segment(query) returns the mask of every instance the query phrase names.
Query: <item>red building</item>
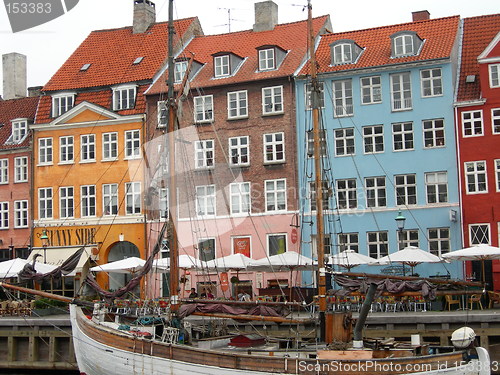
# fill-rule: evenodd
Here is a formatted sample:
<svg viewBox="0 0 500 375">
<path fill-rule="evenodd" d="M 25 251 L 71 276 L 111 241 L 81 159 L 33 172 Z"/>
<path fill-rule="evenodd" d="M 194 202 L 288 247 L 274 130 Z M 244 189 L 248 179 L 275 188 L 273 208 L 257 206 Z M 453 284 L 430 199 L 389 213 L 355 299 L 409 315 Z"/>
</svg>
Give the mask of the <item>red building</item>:
<svg viewBox="0 0 500 375">
<path fill-rule="evenodd" d="M 463 239 L 464 247 L 482 243 L 499 246 L 500 222 L 500 34 L 500 14 L 467 18 L 463 22 L 463 34 L 460 71 L 456 104 L 456 127 L 458 143 L 458 163 L 460 175 L 461 202 L 463 221 Z M 491 288 L 500 290 L 500 261 L 486 262 L 486 280 Z M 467 274 L 478 279 L 482 276 L 480 265 L 475 262 L 467 262 Z"/>
</svg>

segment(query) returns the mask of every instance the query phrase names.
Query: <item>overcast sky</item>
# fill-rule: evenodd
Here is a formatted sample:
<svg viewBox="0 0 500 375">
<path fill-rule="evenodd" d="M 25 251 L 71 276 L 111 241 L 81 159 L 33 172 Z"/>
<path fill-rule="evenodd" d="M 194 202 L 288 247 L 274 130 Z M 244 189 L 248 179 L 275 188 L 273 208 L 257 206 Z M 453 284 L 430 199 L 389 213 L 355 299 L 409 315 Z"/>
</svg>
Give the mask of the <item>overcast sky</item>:
<svg viewBox="0 0 500 375">
<path fill-rule="evenodd" d="M 77 6 L 63 16 L 37 27 L 17 33 L 12 33 L 5 8 L 0 5 L 0 54 L 18 52 L 28 56 L 28 86 L 43 86 L 92 30 L 108 29 L 132 25 L 133 0 L 80 0 Z M 498 13 L 500 9 L 499 0 L 422 0 L 418 1 L 398 0 L 353 0 L 349 1 L 327 0 L 312 0 L 313 16 L 330 15 L 334 32 L 353 30 L 410 22 L 412 11 L 428 10 L 433 18 L 457 15 L 468 17 Z M 206 34 L 218 34 L 228 32 L 230 21 L 232 31 L 250 29 L 254 22 L 254 3 L 258 0 L 176 0 L 174 4 L 174 18 L 198 17 Z M 308 13 L 303 9 L 308 0 L 274 0 L 279 6 L 279 23 L 298 21 L 306 19 Z M 168 0 L 152 0 L 156 3 L 157 21 L 166 21 L 168 17 Z M 0 78 L 4 77 L 0 68 Z M 0 95 L 4 88 L 0 87 Z"/>
</svg>

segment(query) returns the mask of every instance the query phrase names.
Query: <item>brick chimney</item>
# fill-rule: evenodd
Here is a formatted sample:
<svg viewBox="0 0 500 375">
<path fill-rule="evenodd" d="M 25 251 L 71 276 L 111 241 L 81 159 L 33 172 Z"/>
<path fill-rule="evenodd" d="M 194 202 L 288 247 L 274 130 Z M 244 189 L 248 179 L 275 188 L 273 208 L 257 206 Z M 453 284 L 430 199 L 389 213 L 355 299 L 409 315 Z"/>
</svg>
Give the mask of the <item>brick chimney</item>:
<svg viewBox="0 0 500 375">
<path fill-rule="evenodd" d="M 426 10 L 421 10 L 423 11 L 418 11 L 412 12 L 413 23 L 414 22 L 428 20 L 430 19 L 430 13 Z"/>
<path fill-rule="evenodd" d="M 6 100 L 26 97 L 27 83 L 27 59 L 25 55 L 13 52 L 11 53 L 2 55 L 3 71 L 3 99 Z"/>
<path fill-rule="evenodd" d="M 259 2 L 254 4 L 255 12 L 255 23 L 253 26 L 253 32 L 266 31 L 273 30 L 276 24 L 278 24 L 278 5 L 272 1 L 265 1 Z"/>
<path fill-rule="evenodd" d="M 144 33 L 150 26 L 156 22 L 156 18 L 155 5 L 152 1 L 148 0 L 134 0 L 133 30 L 134 34 L 140 33 Z"/>
</svg>

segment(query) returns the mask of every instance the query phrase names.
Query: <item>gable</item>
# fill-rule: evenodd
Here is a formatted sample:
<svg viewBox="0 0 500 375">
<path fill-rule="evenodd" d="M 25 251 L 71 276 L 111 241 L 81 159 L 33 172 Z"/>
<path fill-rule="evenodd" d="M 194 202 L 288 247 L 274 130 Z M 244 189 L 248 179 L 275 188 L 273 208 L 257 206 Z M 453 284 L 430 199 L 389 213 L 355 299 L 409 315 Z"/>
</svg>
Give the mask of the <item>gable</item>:
<svg viewBox="0 0 500 375">
<path fill-rule="evenodd" d="M 478 61 L 480 62 L 484 62 L 481 60 L 499 58 L 500 56 L 500 32 L 498 32 L 491 42 L 489 44 L 482 53 L 478 56 Z"/>
<path fill-rule="evenodd" d="M 52 125 L 61 125 L 79 123 L 102 121 L 109 120 L 117 119 L 121 116 L 117 114 L 104 108 L 88 102 L 82 102 L 50 123 Z"/>
</svg>

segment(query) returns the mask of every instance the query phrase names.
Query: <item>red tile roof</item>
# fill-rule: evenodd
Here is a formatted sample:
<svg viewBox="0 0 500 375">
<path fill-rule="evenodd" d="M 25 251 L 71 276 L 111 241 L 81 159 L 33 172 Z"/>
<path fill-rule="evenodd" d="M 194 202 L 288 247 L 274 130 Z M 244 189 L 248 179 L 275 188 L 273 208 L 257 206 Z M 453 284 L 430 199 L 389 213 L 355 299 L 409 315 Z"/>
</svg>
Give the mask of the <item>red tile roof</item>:
<svg viewBox="0 0 500 375">
<path fill-rule="evenodd" d="M 191 87 L 207 87 L 233 84 L 237 83 L 291 76 L 299 67 L 307 51 L 307 20 L 298 22 L 276 25 L 273 30 L 256 32 L 252 30 L 215 35 L 196 36 L 184 50 L 184 57 L 191 57 L 194 53 L 194 59 L 205 65 L 195 77 L 191 83 Z M 213 54 L 224 51 L 232 53 L 246 59 L 235 74 L 229 77 L 214 79 Z M 278 69 L 258 73 L 258 54 L 257 47 L 265 46 L 277 46 L 288 52 L 284 60 Z M 156 82 L 146 94 L 157 94 L 166 91 L 166 83 L 167 71 Z M 316 34 L 323 28 L 329 25 L 329 16 L 322 16 L 313 19 L 313 27 Z"/>
<path fill-rule="evenodd" d="M 132 34 L 132 27 L 116 29 L 93 31 L 89 35 L 43 88 L 44 91 L 67 90 L 96 87 L 152 79 L 154 75 L 163 64 L 167 56 L 168 22 L 162 22 L 153 24 L 145 33 Z M 175 21 L 176 38 L 182 37 L 191 25 L 199 20 L 195 17 Z M 145 57 L 139 64 L 133 65 L 134 60 L 139 57 Z M 85 72 L 80 70 L 84 64 L 92 64 Z"/>
<path fill-rule="evenodd" d="M 459 84 L 457 98 L 458 102 L 473 100 L 481 98 L 481 86 L 479 72 L 479 65 L 477 61 L 478 56 L 483 52 L 500 30 L 500 14 L 464 18 L 462 50 Z M 475 75 L 475 82 L 471 83 L 466 83 L 466 77 L 469 75 Z"/>
<path fill-rule="evenodd" d="M 5 143 L 12 133 L 12 120 L 20 118 L 26 118 L 30 120 L 34 120 L 39 100 L 39 97 L 26 97 L 28 98 L 23 98 L 0 101 L 0 150 L 20 148 L 25 147 L 29 145 L 29 136 L 20 144 L 11 145 L 5 145 Z"/>
<path fill-rule="evenodd" d="M 458 15 L 444 18 L 427 20 L 368 29 L 323 35 L 317 49 L 316 56 L 318 67 L 318 73 L 340 71 L 397 64 L 417 61 L 430 60 L 450 57 L 459 27 L 460 19 Z M 419 37 L 425 41 L 419 55 L 400 58 L 391 58 L 391 41 L 390 36 L 399 31 L 415 31 Z M 354 40 L 361 48 L 365 49 L 355 64 L 331 65 L 330 44 L 340 39 L 347 39 Z M 306 75 L 310 69 L 306 66 L 300 73 Z"/>
</svg>

